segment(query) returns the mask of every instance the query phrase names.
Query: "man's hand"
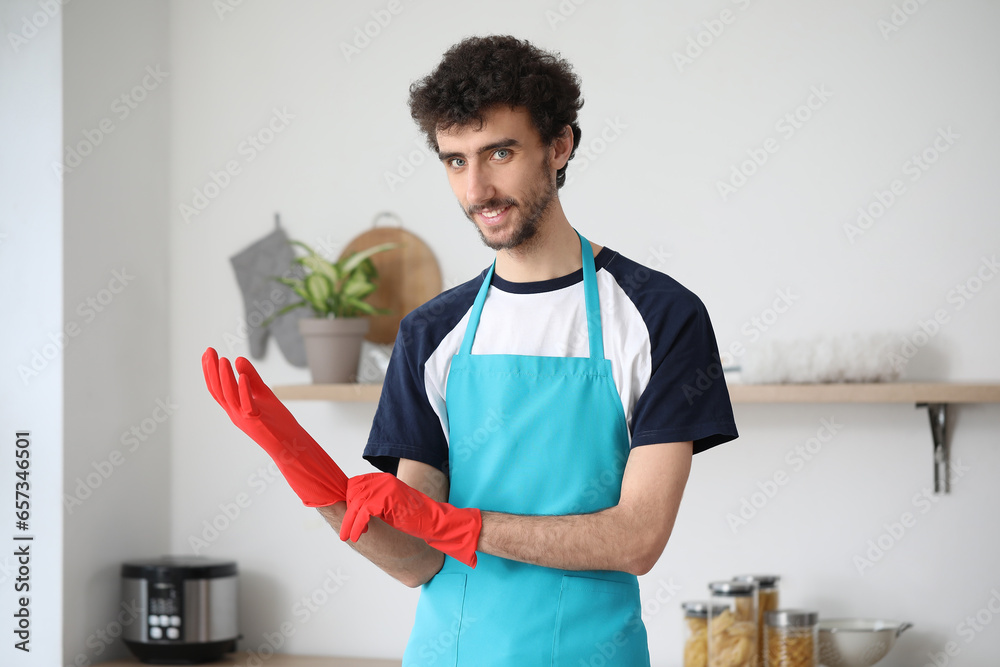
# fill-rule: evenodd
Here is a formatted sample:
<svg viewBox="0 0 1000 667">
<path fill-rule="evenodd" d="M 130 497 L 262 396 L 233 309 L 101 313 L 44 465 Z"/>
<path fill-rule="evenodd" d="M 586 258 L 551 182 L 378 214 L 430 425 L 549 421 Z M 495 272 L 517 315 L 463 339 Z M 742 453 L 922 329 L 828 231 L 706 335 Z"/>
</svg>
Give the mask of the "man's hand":
<svg viewBox="0 0 1000 667">
<path fill-rule="evenodd" d="M 257 443 L 270 455 L 289 484 L 306 506 L 319 507 L 331 505 L 346 498 L 348 478 L 323 449 L 302 427 L 263 381 L 248 359 L 240 357 L 235 362 L 240 381 L 235 379 L 229 360 L 224 357 L 220 359 L 214 349 L 210 347 L 203 353 L 202 364 L 207 386 L 214 399 L 221 405 L 235 425 Z"/>
<path fill-rule="evenodd" d="M 357 541 L 366 530 L 371 517 L 377 517 L 399 530 L 424 540 L 430 546 L 474 568 L 477 561 L 475 552 L 482 526 L 481 512 L 474 508 L 457 508 L 449 504 L 436 501 L 387 473 L 373 473 L 350 478 L 347 488 L 347 509 L 340 532 L 341 540 Z"/>
</svg>

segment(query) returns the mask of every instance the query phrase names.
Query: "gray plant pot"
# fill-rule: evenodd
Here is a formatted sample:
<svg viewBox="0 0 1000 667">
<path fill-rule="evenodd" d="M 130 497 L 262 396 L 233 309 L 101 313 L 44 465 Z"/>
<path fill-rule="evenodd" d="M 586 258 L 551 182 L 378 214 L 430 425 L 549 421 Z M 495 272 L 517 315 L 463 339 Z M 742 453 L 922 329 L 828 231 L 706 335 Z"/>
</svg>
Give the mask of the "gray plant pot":
<svg viewBox="0 0 1000 667">
<path fill-rule="evenodd" d="M 365 317 L 355 318 L 304 318 L 299 320 L 299 329 L 304 341 L 306 355 L 314 384 L 354 383 L 357 375 L 362 343 L 370 325 L 370 320 Z"/>
</svg>

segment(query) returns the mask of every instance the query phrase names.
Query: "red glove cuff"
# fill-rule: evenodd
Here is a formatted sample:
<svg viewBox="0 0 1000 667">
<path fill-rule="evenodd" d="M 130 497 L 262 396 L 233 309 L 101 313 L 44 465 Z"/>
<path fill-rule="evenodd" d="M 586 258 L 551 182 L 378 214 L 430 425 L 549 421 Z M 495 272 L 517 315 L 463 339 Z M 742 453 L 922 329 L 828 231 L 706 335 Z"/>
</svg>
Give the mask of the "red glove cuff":
<svg viewBox="0 0 1000 667">
<path fill-rule="evenodd" d="M 444 502 L 447 509 L 449 529 L 424 540 L 432 547 L 475 569 L 477 562 L 476 550 L 482 527 L 481 511 L 477 508 L 456 508 Z"/>
<path fill-rule="evenodd" d="M 476 550 L 482 526 L 481 511 L 475 508 L 457 508 L 449 503 L 437 501 L 388 473 L 371 473 L 354 477 L 348 481 L 346 497 L 347 507 L 340 533 L 340 539 L 357 541 L 366 530 L 371 517 L 377 517 L 396 529 L 423 540 L 430 546 L 472 567 L 476 565 Z"/>
</svg>

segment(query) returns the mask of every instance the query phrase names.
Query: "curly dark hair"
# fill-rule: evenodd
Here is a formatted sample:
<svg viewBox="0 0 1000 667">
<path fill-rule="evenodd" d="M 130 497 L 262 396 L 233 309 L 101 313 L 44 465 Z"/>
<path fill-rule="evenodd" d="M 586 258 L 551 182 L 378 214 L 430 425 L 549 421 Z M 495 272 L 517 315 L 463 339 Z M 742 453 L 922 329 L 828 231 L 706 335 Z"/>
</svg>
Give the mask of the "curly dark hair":
<svg viewBox="0 0 1000 667">
<path fill-rule="evenodd" d="M 498 106 L 523 107 L 527 109 L 544 144 L 549 145 L 562 134 L 568 124 L 573 132 L 573 146 L 569 159 L 573 157 L 582 135 L 577 119 L 578 112 L 583 105 L 579 80 L 566 60 L 511 36 L 469 37 L 450 48 L 432 73 L 410 87 L 409 103 L 411 114 L 427 137 L 428 145 L 437 153 L 436 131 L 476 123 L 482 128 L 485 113 Z M 565 181 L 566 165 L 557 171 L 557 187 L 561 188 Z"/>
</svg>

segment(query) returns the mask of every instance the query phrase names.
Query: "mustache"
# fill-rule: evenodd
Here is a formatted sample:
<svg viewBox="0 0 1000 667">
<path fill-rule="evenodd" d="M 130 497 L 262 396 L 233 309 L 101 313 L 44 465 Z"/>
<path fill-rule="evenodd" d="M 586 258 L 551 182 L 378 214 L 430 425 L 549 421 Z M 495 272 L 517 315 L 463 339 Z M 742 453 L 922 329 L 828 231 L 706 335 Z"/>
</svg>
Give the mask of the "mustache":
<svg viewBox="0 0 1000 667">
<path fill-rule="evenodd" d="M 493 199 L 481 204 L 470 206 L 467 210 L 468 214 L 472 216 L 485 210 L 493 210 L 511 206 L 517 206 L 517 201 L 511 198 L 507 198 L 505 199 Z"/>
</svg>

